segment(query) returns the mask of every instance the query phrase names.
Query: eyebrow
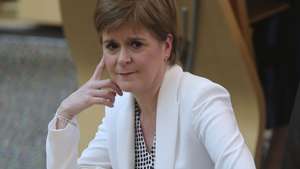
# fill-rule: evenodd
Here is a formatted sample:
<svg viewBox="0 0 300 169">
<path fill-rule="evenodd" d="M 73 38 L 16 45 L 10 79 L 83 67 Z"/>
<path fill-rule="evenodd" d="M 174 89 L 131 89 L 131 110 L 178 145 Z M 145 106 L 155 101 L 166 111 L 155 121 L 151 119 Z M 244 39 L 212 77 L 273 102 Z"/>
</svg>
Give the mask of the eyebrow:
<svg viewBox="0 0 300 169">
<path fill-rule="evenodd" d="M 129 37 L 127 41 L 132 41 L 136 40 L 141 41 L 146 41 L 146 39 L 145 38 L 137 37 L 130 37 L 130 39 Z M 113 39 L 108 39 L 104 41 L 103 40 L 103 44 L 114 42 L 117 42 Z"/>
<path fill-rule="evenodd" d="M 137 37 L 133 37 L 128 39 L 131 41 L 135 40 L 142 41 L 146 41 L 146 39 L 145 38 Z"/>
<path fill-rule="evenodd" d="M 114 40 L 112 39 L 108 39 L 104 41 L 103 40 L 103 44 L 114 42 Z"/>
</svg>

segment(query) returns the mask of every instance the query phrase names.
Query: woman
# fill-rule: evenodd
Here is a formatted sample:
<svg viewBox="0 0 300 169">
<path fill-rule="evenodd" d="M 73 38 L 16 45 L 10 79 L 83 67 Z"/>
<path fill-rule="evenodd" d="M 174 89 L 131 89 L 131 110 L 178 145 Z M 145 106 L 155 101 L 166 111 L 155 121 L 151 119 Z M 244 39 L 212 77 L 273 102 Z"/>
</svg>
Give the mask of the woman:
<svg viewBox="0 0 300 169">
<path fill-rule="evenodd" d="M 99 0 L 96 7 L 95 20 L 96 28 L 99 34 L 103 50 L 103 57 L 90 80 L 62 102 L 57 111 L 54 119 L 50 122 L 47 140 L 47 169 L 74 169 L 78 168 L 121 169 L 144 168 L 167 169 L 181 168 L 190 169 L 197 169 L 201 168 L 208 169 L 255 169 L 253 159 L 242 137 L 235 120 L 228 92 L 223 87 L 208 80 L 183 71 L 175 62 L 175 52 L 177 35 L 176 11 L 175 0 Z M 79 132 L 75 116 L 84 109 L 94 104 L 101 104 L 106 106 L 106 114 L 94 138 L 78 160 L 77 150 L 79 138 Z M 101 75 L 105 68 L 112 79 L 102 80 Z"/>
</svg>

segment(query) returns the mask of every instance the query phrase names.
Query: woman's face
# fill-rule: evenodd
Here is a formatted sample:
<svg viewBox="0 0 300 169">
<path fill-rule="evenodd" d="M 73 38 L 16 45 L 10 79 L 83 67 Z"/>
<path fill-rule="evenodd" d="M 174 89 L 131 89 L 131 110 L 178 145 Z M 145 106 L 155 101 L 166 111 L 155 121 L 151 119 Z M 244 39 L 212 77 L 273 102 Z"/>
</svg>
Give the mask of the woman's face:
<svg viewBox="0 0 300 169">
<path fill-rule="evenodd" d="M 113 81 L 119 85 L 122 90 L 135 93 L 141 93 L 149 91 L 147 90 L 152 90 L 160 86 L 162 80 L 166 69 L 168 65 L 166 61 L 169 57 L 171 53 L 173 36 L 169 35 L 166 41 L 159 41 L 147 30 L 141 27 L 134 29 L 129 25 L 125 25 L 115 30 L 102 33 L 103 44 L 103 54 L 105 66 Z"/>
</svg>

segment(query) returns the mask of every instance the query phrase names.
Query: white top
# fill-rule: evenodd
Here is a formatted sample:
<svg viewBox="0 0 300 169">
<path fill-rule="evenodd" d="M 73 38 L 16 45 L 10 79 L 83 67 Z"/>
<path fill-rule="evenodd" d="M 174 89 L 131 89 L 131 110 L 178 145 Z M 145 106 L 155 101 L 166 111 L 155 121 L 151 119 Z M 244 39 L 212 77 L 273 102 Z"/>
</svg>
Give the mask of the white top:
<svg viewBox="0 0 300 169">
<path fill-rule="evenodd" d="M 254 161 L 240 132 L 233 112 L 229 93 L 221 86 L 206 79 L 183 71 L 179 66 L 175 65 L 170 68 L 166 73 L 159 93 L 157 106 L 155 168 L 158 169 L 255 169 Z M 49 129 L 47 139 L 47 169 L 75 169 L 79 168 L 90 169 L 130 169 L 134 168 L 134 100 L 132 94 L 125 92 L 123 96 L 117 96 L 113 108 L 106 108 L 106 114 L 94 138 L 83 152 L 78 160 L 78 153 L 79 131 L 78 127 L 69 124 L 65 129 L 55 130 L 54 119 L 49 124 Z"/>
<path fill-rule="evenodd" d="M 140 111 L 139 107 L 135 101 L 135 169 L 155 169 L 154 165 L 155 163 L 155 158 L 156 142 L 155 133 L 154 136 L 153 141 L 151 147 L 152 148 L 147 149 L 146 142 L 144 138 L 143 130 L 141 125 L 140 116 Z"/>
</svg>

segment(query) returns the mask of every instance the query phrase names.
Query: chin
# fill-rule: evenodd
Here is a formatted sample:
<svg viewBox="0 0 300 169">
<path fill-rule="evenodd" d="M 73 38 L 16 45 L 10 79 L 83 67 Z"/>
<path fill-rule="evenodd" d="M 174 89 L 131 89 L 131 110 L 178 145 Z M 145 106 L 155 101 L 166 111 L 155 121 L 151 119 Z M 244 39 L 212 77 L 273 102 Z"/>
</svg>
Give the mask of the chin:
<svg viewBox="0 0 300 169">
<path fill-rule="evenodd" d="M 128 92 L 132 92 L 136 91 L 136 89 L 132 83 L 133 82 L 117 82 L 117 84 L 120 88 L 122 91 Z"/>
</svg>

